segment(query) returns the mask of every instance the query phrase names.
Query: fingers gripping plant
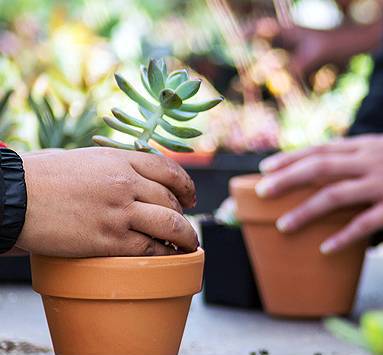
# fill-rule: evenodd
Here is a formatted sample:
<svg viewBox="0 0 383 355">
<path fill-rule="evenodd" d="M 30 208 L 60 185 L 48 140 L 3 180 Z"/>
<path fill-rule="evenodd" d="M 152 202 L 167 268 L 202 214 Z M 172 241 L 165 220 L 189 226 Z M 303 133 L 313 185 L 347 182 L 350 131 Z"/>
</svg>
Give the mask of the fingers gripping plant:
<svg viewBox="0 0 383 355">
<path fill-rule="evenodd" d="M 103 119 L 109 126 L 121 132 L 126 133 L 136 138 L 134 145 L 120 143 L 102 136 L 93 137 L 94 142 L 99 145 L 131 150 L 155 153 L 160 152 L 149 144 L 150 139 L 171 150 L 178 152 L 192 152 L 193 150 L 190 146 L 182 142 L 164 137 L 155 131 L 159 126 L 175 137 L 185 139 L 197 137 L 202 133 L 192 128 L 175 126 L 166 119 L 170 117 L 177 121 L 183 122 L 191 120 L 201 112 L 209 110 L 223 101 L 222 97 L 197 103 L 189 103 L 185 102 L 197 93 L 201 84 L 201 80 L 191 80 L 186 70 L 178 70 L 168 74 L 166 64 L 162 58 L 158 60 L 150 60 L 148 68 L 141 66 L 141 80 L 148 94 L 154 99 L 155 103 L 148 100 L 118 74 L 115 75 L 116 82 L 121 90 L 131 99 L 138 104 L 140 112 L 144 120 L 138 119 L 116 108 L 112 109 L 113 118 L 107 117 Z"/>
</svg>

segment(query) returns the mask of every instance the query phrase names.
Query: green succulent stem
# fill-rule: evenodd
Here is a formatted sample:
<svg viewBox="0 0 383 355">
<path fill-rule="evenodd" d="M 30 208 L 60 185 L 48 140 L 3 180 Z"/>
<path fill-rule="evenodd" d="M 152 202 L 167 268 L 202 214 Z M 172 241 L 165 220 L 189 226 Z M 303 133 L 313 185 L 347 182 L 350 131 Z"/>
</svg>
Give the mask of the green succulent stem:
<svg viewBox="0 0 383 355">
<path fill-rule="evenodd" d="M 164 114 L 164 112 L 161 106 L 157 106 L 156 110 L 147 122 L 147 128 L 143 130 L 143 134 L 142 135 L 139 139 L 147 144 L 149 140 L 150 140 L 159 124 L 161 119 Z"/>
</svg>

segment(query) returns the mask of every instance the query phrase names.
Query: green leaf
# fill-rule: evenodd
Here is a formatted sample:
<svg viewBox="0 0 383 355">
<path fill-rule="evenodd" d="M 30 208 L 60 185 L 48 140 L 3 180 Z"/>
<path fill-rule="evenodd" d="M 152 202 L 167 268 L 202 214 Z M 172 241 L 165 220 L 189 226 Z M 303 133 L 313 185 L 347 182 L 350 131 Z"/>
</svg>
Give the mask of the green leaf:
<svg viewBox="0 0 383 355">
<path fill-rule="evenodd" d="M 0 102 L 0 117 L 4 113 L 9 101 L 11 97 L 14 92 L 12 89 L 10 90 L 8 90 L 1 99 Z"/>
<path fill-rule="evenodd" d="M 123 123 L 136 127 L 144 129 L 146 128 L 146 124 L 140 120 L 135 118 L 124 112 L 123 111 L 116 108 L 113 108 L 111 111 L 116 118 Z"/>
<path fill-rule="evenodd" d="M 179 152 L 192 152 L 195 150 L 188 145 L 184 143 L 169 139 L 159 135 L 160 134 L 154 133 L 152 137 L 153 140 L 172 151 Z"/>
<path fill-rule="evenodd" d="M 183 104 L 181 99 L 173 90 L 169 89 L 165 89 L 160 92 L 160 102 L 162 107 L 167 108 L 174 109 L 179 107 Z"/>
<path fill-rule="evenodd" d="M 361 323 L 362 333 L 366 341 L 369 346 L 369 348 L 374 354 L 381 355 L 383 354 L 383 311 L 379 310 L 374 311 L 370 311 L 365 313 L 361 319 Z"/>
<path fill-rule="evenodd" d="M 178 87 L 184 82 L 188 80 L 189 78 L 188 72 L 184 69 L 180 70 L 178 70 L 171 73 L 168 77 L 166 81 L 165 87 L 168 88 L 175 90 Z"/>
<path fill-rule="evenodd" d="M 161 71 L 163 76 L 163 82 L 165 83 L 166 80 L 168 76 L 168 74 L 166 62 L 163 58 L 161 58 L 157 60 L 157 64 Z"/>
<path fill-rule="evenodd" d="M 324 321 L 325 326 L 334 336 L 358 346 L 365 347 L 366 343 L 364 338 L 358 327 L 349 322 L 342 320 L 338 318 L 330 318 Z"/>
<path fill-rule="evenodd" d="M 142 106 L 149 110 L 155 110 L 155 106 L 147 100 L 140 94 L 123 78 L 119 74 L 115 74 L 115 78 L 118 86 L 128 97 L 141 106 Z"/>
<path fill-rule="evenodd" d="M 223 101 L 223 97 L 215 99 L 214 99 L 197 103 L 189 104 L 184 102 L 180 108 L 180 110 L 181 110 L 189 112 L 200 112 L 207 111 L 213 108 Z"/>
<path fill-rule="evenodd" d="M 112 128 L 124 133 L 128 134 L 134 137 L 140 137 L 141 134 L 142 133 L 130 127 L 129 125 L 125 124 L 114 118 L 106 117 L 104 117 L 104 120 L 106 124 Z"/>
<path fill-rule="evenodd" d="M 50 103 L 48 97 L 45 95 L 43 98 L 43 103 L 45 107 L 45 111 L 51 121 L 56 121 L 56 118 Z"/>
<path fill-rule="evenodd" d="M 158 96 L 165 86 L 164 83 L 162 68 L 159 67 L 160 63 L 157 60 L 153 59 L 149 61 L 148 72 L 148 78 L 151 90 L 152 90 L 154 94 Z"/>
<path fill-rule="evenodd" d="M 115 148 L 129 150 L 135 150 L 135 147 L 132 145 L 128 144 L 124 144 L 111 139 L 103 136 L 93 136 L 92 139 L 94 143 L 100 146 Z"/>
<path fill-rule="evenodd" d="M 46 117 L 45 116 L 42 112 L 40 106 L 34 100 L 31 95 L 29 95 L 28 100 L 29 104 L 33 111 L 34 112 L 39 124 L 39 133 L 38 131 L 39 139 L 39 143 L 42 149 L 43 148 L 50 148 L 50 129 L 49 125 L 44 121 L 46 121 Z"/>
<path fill-rule="evenodd" d="M 150 120 L 154 114 L 154 113 L 148 110 L 141 106 L 139 106 L 139 111 L 143 117 L 147 120 Z"/>
<path fill-rule="evenodd" d="M 190 98 L 196 94 L 200 88 L 201 84 L 201 80 L 189 80 L 185 82 L 184 82 L 178 86 L 175 92 L 182 100 L 185 100 Z"/>
<path fill-rule="evenodd" d="M 188 121 L 194 118 L 198 115 L 198 113 L 188 112 L 183 111 L 175 109 L 165 109 L 164 114 L 165 112 L 165 115 L 178 121 L 182 121 L 183 122 Z"/>
<path fill-rule="evenodd" d="M 163 119 L 160 120 L 160 125 L 164 130 L 173 135 L 177 137 L 186 139 L 190 138 L 194 138 L 199 136 L 203 133 L 195 129 L 186 127 L 182 127 L 174 126 L 169 123 Z"/>
<path fill-rule="evenodd" d="M 154 99 L 158 100 L 158 95 L 155 95 L 150 86 L 148 78 L 148 73 L 147 68 L 143 65 L 141 65 L 140 68 L 140 75 L 141 81 L 146 90 Z"/>
</svg>

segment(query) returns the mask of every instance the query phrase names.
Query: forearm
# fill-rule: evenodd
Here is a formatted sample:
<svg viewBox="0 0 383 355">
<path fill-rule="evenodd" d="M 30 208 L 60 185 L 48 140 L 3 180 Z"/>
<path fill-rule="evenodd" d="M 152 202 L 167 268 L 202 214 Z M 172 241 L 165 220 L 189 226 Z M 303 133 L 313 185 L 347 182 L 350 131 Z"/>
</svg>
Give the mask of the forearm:
<svg viewBox="0 0 383 355">
<path fill-rule="evenodd" d="M 335 64 L 339 63 L 343 63 L 344 59 L 360 53 L 373 52 L 381 46 L 383 27 L 383 22 L 381 18 L 380 20 L 370 25 L 346 25 L 336 30 L 334 30 L 331 36 L 332 39 L 327 42 L 328 47 L 327 50 Z"/>
</svg>

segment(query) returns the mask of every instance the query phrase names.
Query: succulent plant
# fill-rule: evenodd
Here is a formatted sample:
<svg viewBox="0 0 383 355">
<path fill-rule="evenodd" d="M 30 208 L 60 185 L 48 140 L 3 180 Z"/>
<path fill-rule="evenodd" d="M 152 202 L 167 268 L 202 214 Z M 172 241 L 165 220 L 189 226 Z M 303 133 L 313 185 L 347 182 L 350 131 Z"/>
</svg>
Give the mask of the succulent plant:
<svg viewBox="0 0 383 355">
<path fill-rule="evenodd" d="M 40 102 L 35 101 L 32 96 L 29 96 L 29 103 L 38 121 L 38 138 L 39 144 L 41 149 L 52 148 L 76 148 L 92 146 L 92 136 L 99 131 L 100 127 L 98 120 L 96 120 L 97 116 L 94 106 L 90 99 L 80 113 L 76 117 L 72 117 L 69 113 L 68 108 L 65 108 L 63 114 L 57 115 L 53 109 L 50 98 L 46 94 Z"/>
<path fill-rule="evenodd" d="M 192 128 L 173 125 L 167 118 L 182 122 L 192 120 L 201 112 L 209 110 L 223 101 L 222 97 L 195 103 L 185 102 L 200 90 L 201 80 L 190 79 L 188 72 L 184 69 L 168 73 L 165 61 L 161 59 L 151 59 L 147 68 L 141 65 L 141 80 L 144 87 L 155 103 L 143 96 L 121 76 L 116 73 L 115 78 L 118 86 L 130 99 L 137 103 L 140 112 L 144 120 L 139 119 L 117 108 L 112 109 L 113 118 L 109 117 L 103 118 L 107 125 L 114 129 L 132 136 L 136 138 L 134 145 L 121 143 L 102 136 L 93 136 L 93 141 L 98 145 L 160 154 L 159 151 L 150 145 L 148 141 L 153 140 L 167 149 L 178 152 L 193 152 L 192 148 L 183 142 L 165 137 L 156 132 L 157 127 L 161 127 L 170 134 L 178 138 L 186 139 L 200 136 L 201 132 Z"/>
</svg>

